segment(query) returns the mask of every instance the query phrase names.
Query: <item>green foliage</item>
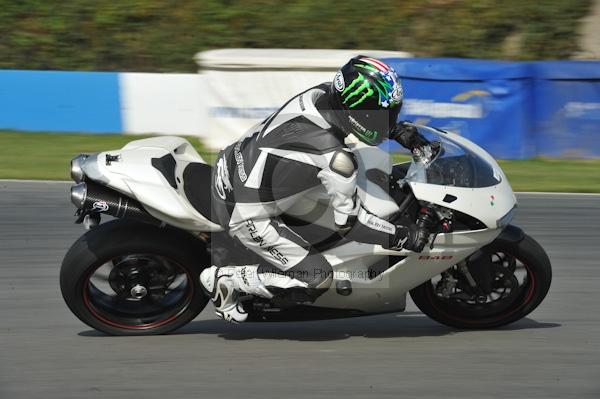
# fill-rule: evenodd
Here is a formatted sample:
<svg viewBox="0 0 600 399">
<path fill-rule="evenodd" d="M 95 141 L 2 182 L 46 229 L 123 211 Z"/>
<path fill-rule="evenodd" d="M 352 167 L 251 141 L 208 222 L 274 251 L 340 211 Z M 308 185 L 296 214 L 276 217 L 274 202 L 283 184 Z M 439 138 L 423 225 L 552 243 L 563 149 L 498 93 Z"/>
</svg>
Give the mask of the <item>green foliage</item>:
<svg viewBox="0 0 600 399">
<path fill-rule="evenodd" d="M 589 10 L 590 0 L 548 0 L 544 1 L 526 0 L 383 0 L 367 3 L 356 0 L 295 0 L 285 1 L 263 0 L 65 0 L 58 2 L 42 0 L 0 0 L 0 68 L 31 69 L 147 71 L 194 71 L 196 67 L 192 59 L 196 52 L 207 49 L 227 47 L 310 48 L 357 48 L 405 50 L 420 56 L 437 56 L 532 59 L 566 58 L 576 51 L 578 21 Z"/>
</svg>

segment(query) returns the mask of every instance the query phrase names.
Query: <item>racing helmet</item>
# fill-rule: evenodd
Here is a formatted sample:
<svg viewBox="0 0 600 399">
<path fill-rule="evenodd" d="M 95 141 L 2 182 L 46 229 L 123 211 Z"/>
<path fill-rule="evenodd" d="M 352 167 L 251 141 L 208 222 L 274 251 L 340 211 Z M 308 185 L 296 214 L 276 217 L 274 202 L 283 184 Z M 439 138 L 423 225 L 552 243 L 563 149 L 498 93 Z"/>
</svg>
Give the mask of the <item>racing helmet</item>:
<svg viewBox="0 0 600 399">
<path fill-rule="evenodd" d="M 339 127 L 347 133 L 352 133 L 360 140 L 369 145 L 377 145 L 389 138 L 390 130 L 395 126 L 401 108 L 403 97 L 403 90 L 399 77 L 391 67 L 379 60 L 364 56 L 357 56 L 341 67 L 331 84 L 330 93 L 330 104 L 334 108 Z"/>
</svg>

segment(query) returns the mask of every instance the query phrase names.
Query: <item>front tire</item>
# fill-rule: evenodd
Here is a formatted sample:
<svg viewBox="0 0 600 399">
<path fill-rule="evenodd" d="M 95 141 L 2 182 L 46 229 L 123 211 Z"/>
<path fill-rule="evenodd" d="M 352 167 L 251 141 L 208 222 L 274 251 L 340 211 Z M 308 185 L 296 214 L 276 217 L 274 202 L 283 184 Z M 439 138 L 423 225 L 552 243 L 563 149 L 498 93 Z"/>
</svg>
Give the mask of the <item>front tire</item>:
<svg viewBox="0 0 600 399">
<path fill-rule="evenodd" d="M 63 261 L 60 273 L 60 286 L 63 298 L 70 309 L 81 321 L 93 328 L 110 335 L 152 335 L 169 333 L 192 321 L 203 309 L 209 300 L 200 287 L 199 274 L 202 269 L 209 266 L 209 257 L 202 241 L 183 231 L 172 228 L 160 228 L 147 224 L 117 219 L 101 225 L 89 231 L 77 240 L 68 251 Z"/>
<path fill-rule="evenodd" d="M 508 294 L 503 301 L 499 300 L 480 303 L 476 301 L 469 302 L 464 295 L 460 293 L 447 297 L 439 294 L 438 286 L 432 281 L 428 281 L 410 291 L 411 297 L 418 308 L 431 318 L 443 324 L 461 329 L 491 329 L 512 323 L 523 318 L 535 309 L 545 297 L 551 285 L 552 274 L 550 262 L 547 255 L 541 246 L 532 238 L 526 235 L 524 239 L 518 242 L 498 239 L 480 250 L 485 254 L 490 256 L 491 261 L 496 260 L 496 268 L 502 268 L 504 263 L 510 265 L 510 269 L 504 270 L 506 274 L 511 269 L 513 273 L 521 269 L 524 276 L 520 284 L 513 284 Z M 516 272 L 509 280 L 517 282 Z M 458 299 L 459 295 L 463 295 L 462 299 Z"/>
</svg>

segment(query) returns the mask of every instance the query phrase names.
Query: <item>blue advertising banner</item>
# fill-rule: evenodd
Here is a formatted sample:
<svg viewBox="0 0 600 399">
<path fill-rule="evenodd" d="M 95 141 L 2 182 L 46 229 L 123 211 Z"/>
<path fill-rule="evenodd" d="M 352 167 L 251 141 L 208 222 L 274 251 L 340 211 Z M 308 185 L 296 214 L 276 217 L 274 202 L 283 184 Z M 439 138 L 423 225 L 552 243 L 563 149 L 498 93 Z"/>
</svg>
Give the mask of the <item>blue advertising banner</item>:
<svg viewBox="0 0 600 399">
<path fill-rule="evenodd" d="M 535 112 L 534 127 L 537 152 L 538 156 L 577 158 L 595 158 L 600 157 L 600 62 L 590 61 L 552 61 L 534 63 L 535 75 L 534 95 L 535 101 Z"/>
<path fill-rule="evenodd" d="M 390 59 L 384 60 L 393 67 L 402 79 L 405 97 L 401 118 L 437 127 L 457 133 L 475 142 L 496 157 L 507 159 L 520 159 L 535 156 L 535 143 L 531 133 L 533 105 L 532 100 L 532 72 L 530 64 L 460 59 L 421 59 Z"/>
<path fill-rule="evenodd" d="M 0 127 L 8 129 L 43 131 L 110 133 L 120 133 L 122 129 L 119 90 L 118 73 L 86 72 L 30 71 L 17 71 L 5 70 L 0 72 Z"/>
</svg>

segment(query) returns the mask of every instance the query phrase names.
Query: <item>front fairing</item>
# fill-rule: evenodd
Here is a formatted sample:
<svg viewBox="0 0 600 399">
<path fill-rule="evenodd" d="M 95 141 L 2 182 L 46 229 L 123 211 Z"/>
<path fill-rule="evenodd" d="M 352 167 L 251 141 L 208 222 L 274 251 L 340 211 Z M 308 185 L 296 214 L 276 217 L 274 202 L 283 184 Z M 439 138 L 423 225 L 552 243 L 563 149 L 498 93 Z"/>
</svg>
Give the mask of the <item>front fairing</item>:
<svg viewBox="0 0 600 399">
<path fill-rule="evenodd" d="M 435 204 L 467 214 L 481 221 L 489 228 L 493 229 L 503 227 L 509 221 L 516 204 L 516 198 L 506 177 L 497 163 L 486 151 L 473 143 L 455 134 L 441 131 L 418 125 L 419 130 L 428 140 L 440 142 L 441 150 L 431 162 L 412 162 L 406 176 L 403 180 L 410 185 L 415 197 L 421 201 Z"/>
</svg>

